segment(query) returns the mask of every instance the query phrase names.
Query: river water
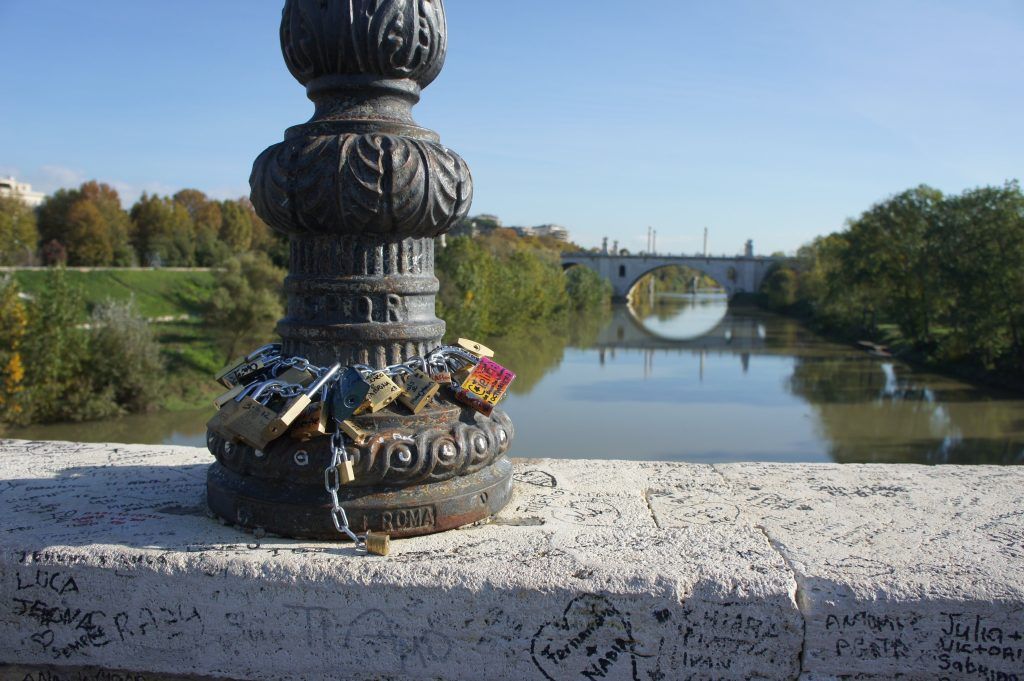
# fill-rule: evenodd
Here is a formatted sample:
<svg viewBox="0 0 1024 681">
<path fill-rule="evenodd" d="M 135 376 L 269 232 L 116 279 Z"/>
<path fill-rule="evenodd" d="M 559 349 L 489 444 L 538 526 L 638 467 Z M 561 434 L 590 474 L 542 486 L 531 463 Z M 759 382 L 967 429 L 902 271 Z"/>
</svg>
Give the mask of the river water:
<svg viewBox="0 0 1024 681">
<path fill-rule="evenodd" d="M 517 427 L 512 456 L 720 462 L 736 461 L 1015 464 L 1024 462 L 1024 396 L 981 388 L 822 339 L 794 320 L 750 308 L 730 308 L 722 294 L 662 295 L 649 310 L 635 311 L 623 305 L 552 327 L 530 328 L 502 338 L 478 338 L 498 351 L 497 359 L 519 373 L 504 406 Z M 202 445 L 211 409 L 130 417 L 106 422 L 42 426 L 8 432 L 11 438 Z"/>
</svg>

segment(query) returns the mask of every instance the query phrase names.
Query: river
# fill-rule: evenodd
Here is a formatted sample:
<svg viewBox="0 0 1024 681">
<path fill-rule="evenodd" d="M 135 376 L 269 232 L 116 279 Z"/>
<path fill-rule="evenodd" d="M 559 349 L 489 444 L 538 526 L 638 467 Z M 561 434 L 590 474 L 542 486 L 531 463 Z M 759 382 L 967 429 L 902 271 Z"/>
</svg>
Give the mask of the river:
<svg viewBox="0 0 1024 681">
<path fill-rule="evenodd" d="M 520 375 L 503 406 L 517 425 L 512 456 L 720 462 L 738 461 L 1017 464 L 1024 462 L 1024 397 L 968 384 L 821 338 L 796 321 L 752 308 L 730 308 L 722 294 L 678 295 L 665 294 L 648 310 L 636 312 L 625 306 L 575 319 L 570 324 L 522 330 L 503 338 L 478 338 L 498 351 L 498 359 Z M 39 426 L 7 432 L 7 437 L 203 446 L 210 408 L 188 412 L 162 413 L 94 423 Z"/>
</svg>

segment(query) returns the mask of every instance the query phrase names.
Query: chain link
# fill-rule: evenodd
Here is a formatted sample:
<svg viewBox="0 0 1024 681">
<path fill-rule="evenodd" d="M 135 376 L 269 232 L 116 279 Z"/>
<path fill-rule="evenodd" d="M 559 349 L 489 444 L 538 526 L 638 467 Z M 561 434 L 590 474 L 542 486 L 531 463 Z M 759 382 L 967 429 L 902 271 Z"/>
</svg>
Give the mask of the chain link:
<svg viewBox="0 0 1024 681">
<path fill-rule="evenodd" d="M 332 457 L 330 465 L 324 470 L 325 488 L 331 498 L 332 506 L 330 513 L 335 527 L 339 532 L 348 536 L 355 544 L 357 550 L 366 550 L 365 536 L 357 534 L 351 530 L 345 510 L 341 505 L 338 496 L 341 486 L 341 477 L 338 468 L 342 463 L 349 460 L 348 454 L 344 445 L 343 434 L 338 431 L 332 434 L 330 446 L 331 446 Z"/>
<path fill-rule="evenodd" d="M 254 399 L 268 401 L 273 395 L 289 399 L 308 392 L 301 384 L 284 383 L 276 378 L 284 367 L 313 372 L 322 383 L 321 387 L 313 392 L 318 393 L 321 401 L 326 401 L 331 386 L 337 379 L 339 364 L 329 368 L 314 365 L 305 358 L 299 357 L 284 358 L 280 356 L 281 345 L 273 344 L 256 350 L 248 356 L 247 361 L 258 357 L 267 358 L 271 379 L 250 384 L 235 399 L 240 402 L 247 394 Z M 441 346 L 422 356 L 412 357 L 402 363 L 378 369 L 362 364 L 352 365 L 366 378 L 379 371 L 391 377 L 401 374 L 410 374 L 415 370 L 421 370 L 428 374 L 447 373 L 455 387 L 454 374 L 463 367 L 476 364 L 479 358 L 461 348 L 450 346 Z M 351 539 L 358 551 L 367 551 L 366 536 L 357 534 L 351 529 L 346 513 L 339 500 L 342 478 L 339 467 L 350 460 L 344 441 L 344 434 L 339 430 L 334 431 L 330 439 L 331 462 L 324 472 L 324 484 L 331 501 L 331 519 L 337 531 Z"/>
</svg>

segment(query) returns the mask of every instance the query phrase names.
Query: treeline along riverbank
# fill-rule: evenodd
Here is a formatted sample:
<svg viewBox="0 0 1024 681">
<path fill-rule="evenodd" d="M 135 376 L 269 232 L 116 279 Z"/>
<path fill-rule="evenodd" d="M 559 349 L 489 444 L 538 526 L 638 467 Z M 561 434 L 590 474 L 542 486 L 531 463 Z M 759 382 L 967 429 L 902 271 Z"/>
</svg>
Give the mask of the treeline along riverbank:
<svg viewBox="0 0 1024 681">
<path fill-rule="evenodd" d="M 1024 388 L 1024 196 L 1017 181 L 1000 186 L 988 186 L 949 196 L 923 185 L 880 201 L 848 224 L 846 229 L 817 239 L 800 249 L 794 261 L 776 268 L 765 280 L 760 300 L 771 309 L 804 318 L 821 332 L 848 340 L 871 340 L 886 346 L 908 359 L 963 376 L 1019 389 Z"/>
<path fill-rule="evenodd" d="M 219 390 L 211 377 L 225 363 L 248 348 L 272 340 L 274 323 L 284 315 L 282 285 L 286 273 L 266 254 L 250 250 L 224 260 L 212 271 L 118 270 L 70 271 L 59 266 L 46 270 L 16 271 L 0 278 L 0 423 L 17 425 L 99 419 L 132 413 L 201 407 Z M 563 273 L 558 256 L 563 244 L 552 239 L 517 236 L 513 230 L 498 230 L 485 236 L 453 238 L 437 250 L 437 275 L 441 283 L 437 312 L 448 321 L 448 337 L 516 338 L 540 352 L 529 339 L 573 328 L 575 313 L 608 306 L 611 288 L 593 272 L 579 267 Z"/>
</svg>

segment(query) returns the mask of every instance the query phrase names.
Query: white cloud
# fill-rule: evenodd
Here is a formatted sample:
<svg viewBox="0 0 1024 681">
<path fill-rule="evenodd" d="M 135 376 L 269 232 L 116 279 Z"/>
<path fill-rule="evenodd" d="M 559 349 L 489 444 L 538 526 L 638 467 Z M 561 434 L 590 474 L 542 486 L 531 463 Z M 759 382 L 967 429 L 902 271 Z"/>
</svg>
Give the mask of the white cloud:
<svg viewBox="0 0 1024 681">
<path fill-rule="evenodd" d="M 41 167 L 37 173 L 32 178 L 35 190 L 51 194 L 58 189 L 77 187 L 86 180 L 84 173 L 78 170 L 60 166 L 46 165 Z"/>
</svg>

